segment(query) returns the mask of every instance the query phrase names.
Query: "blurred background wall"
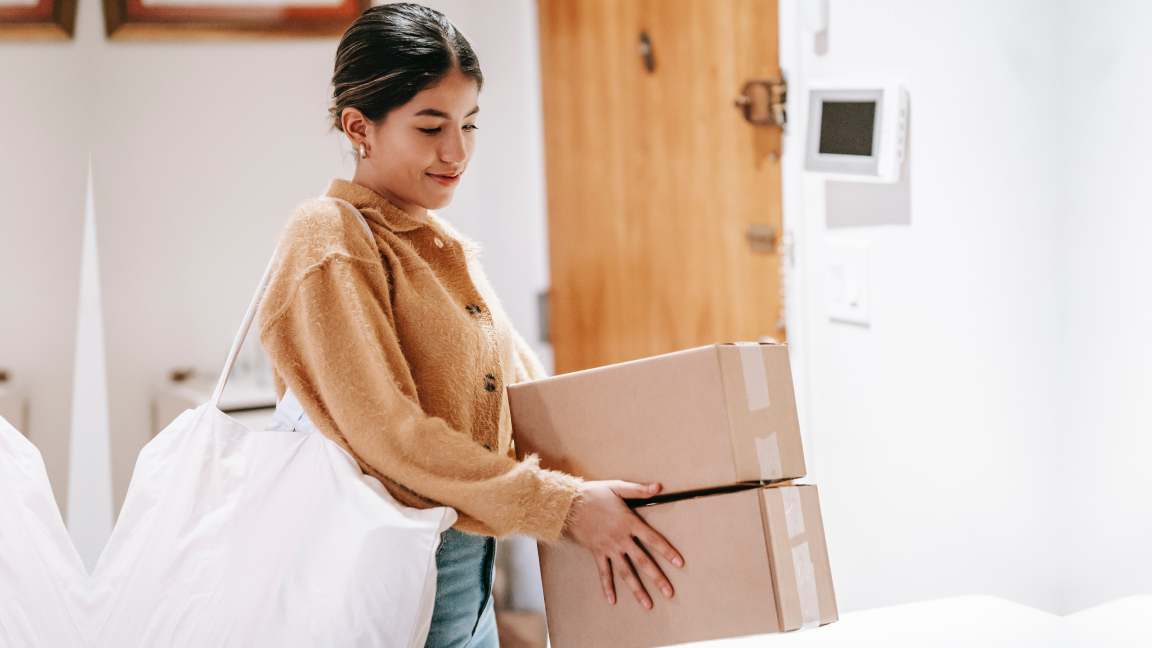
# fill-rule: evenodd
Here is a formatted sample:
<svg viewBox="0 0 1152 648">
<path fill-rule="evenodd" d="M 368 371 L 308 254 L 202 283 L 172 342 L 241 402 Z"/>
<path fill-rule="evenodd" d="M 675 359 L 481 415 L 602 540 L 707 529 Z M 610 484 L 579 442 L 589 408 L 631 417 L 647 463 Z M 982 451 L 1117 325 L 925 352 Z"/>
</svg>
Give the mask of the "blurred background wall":
<svg viewBox="0 0 1152 648">
<path fill-rule="evenodd" d="M 1146 81 L 1152 64 L 1152 5 L 1134 0 L 1076 0 L 1067 3 L 1063 18 L 1061 77 L 1069 91 L 1054 139 L 1060 144 L 1064 230 L 1060 287 L 1064 334 L 1061 347 L 1061 394 L 1065 451 L 1061 473 L 1065 494 L 1060 533 L 1068 538 L 1062 569 L 1066 578 L 1064 609 L 1077 610 L 1121 597 L 1150 592 L 1152 561 L 1146 548 L 1152 544 L 1152 412 L 1147 405 L 1152 386 L 1152 258 L 1145 246 L 1152 238 L 1148 188 L 1152 170 L 1152 125 L 1147 116 L 1147 106 L 1152 105 L 1152 89 Z"/>
<path fill-rule="evenodd" d="M 70 411 L 79 292 L 80 263 L 91 118 L 85 101 L 91 82 L 77 43 L 0 43 L 0 367 L 9 370 L 11 383 L 20 385 L 29 400 L 27 425 L 22 430 L 40 449 L 58 501 L 63 505 L 68 467 Z"/>
<path fill-rule="evenodd" d="M 839 604 L 847 610 L 975 592 L 994 594 L 1054 612 L 1061 608 L 1059 461 L 1063 370 L 1060 354 L 1064 270 L 1058 102 L 1061 91 L 1059 5 L 1043 2 L 832 1 L 828 29 L 819 39 L 806 25 L 803 1 L 782 2 L 782 34 L 791 27 L 793 38 L 781 47 L 790 82 L 789 136 L 784 159 L 796 169 L 785 189 L 800 193 L 784 212 L 797 234 L 803 308 L 799 323 L 808 371 L 810 478 L 819 485 Z M 909 156 L 905 171 L 911 182 L 911 224 L 828 229 L 823 179 L 802 172 L 806 115 L 805 84 L 818 79 L 902 81 L 910 94 Z M 827 310 L 828 243 L 839 238 L 869 244 L 870 327 L 830 322 Z"/>
<path fill-rule="evenodd" d="M 1147 330 L 1152 318 L 1152 264 L 1141 246 L 1151 233 L 1145 200 L 1152 131 L 1142 113 L 1150 98 L 1143 79 L 1152 60 L 1152 8 L 1141 2 L 831 2 L 829 31 L 820 38 L 805 28 L 802 1 L 782 1 L 783 56 L 798 91 L 808 79 L 898 78 L 911 93 L 910 151 L 911 225 L 828 229 L 823 182 L 802 176 L 798 137 L 806 114 L 802 93 L 795 93 L 784 215 L 799 232 L 795 291 L 808 386 L 808 435 L 824 503 L 838 593 L 845 610 L 966 592 L 988 592 L 1063 614 L 1150 590 L 1152 563 L 1145 548 L 1151 540 L 1152 421 L 1142 397 L 1152 386 Z M 829 322 L 825 308 L 827 243 L 835 238 L 869 243 L 873 321 L 868 329 Z"/>
</svg>

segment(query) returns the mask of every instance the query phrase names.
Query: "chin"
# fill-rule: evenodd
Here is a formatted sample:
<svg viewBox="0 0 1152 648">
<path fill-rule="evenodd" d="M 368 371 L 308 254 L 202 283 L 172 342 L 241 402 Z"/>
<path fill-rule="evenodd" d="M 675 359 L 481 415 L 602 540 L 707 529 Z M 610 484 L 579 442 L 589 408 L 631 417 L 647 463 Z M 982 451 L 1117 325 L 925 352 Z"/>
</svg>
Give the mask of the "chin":
<svg viewBox="0 0 1152 648">
<path fill-rule="evenodd" d="M 421 206 L 428 210 L 438 210 L 446 207 L 451 203 L 454 196 L 454 191 L 441 196 L 429 196 L 425 202 Z"/>
</svg>

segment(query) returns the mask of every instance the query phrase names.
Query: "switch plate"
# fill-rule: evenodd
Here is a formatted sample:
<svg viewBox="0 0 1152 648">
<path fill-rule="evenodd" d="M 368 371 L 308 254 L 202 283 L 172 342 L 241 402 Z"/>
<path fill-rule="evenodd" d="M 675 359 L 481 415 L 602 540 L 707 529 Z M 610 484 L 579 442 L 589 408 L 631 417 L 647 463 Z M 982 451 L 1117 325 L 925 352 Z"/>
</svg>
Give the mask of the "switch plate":
<svg viewBox="0 0 1152 648">
<path fill-rule="evenodd" d="M 826 250 L 827 268 L 826 301 L 829 317 L 831 321 L 865 326 L 870 326 L 869 261 L 869 245 L 867 241 L 834 238 L 827 240 Z"/>
</svg>

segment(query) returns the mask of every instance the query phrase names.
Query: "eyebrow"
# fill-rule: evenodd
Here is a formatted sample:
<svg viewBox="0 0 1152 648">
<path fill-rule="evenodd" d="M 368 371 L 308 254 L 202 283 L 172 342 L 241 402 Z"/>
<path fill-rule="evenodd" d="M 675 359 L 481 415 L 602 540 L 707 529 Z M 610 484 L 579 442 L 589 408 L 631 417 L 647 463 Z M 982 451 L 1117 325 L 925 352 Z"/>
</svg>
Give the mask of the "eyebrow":
<svg viewBox="0 0 1152 648">
<path fill-rule="evenodd" d="M 441 111 L 429 108 L 418 112 L 415 116 L 431 116 L 446 119 L 451 119 L 450 115 Z M 480 109 L 477 105 L 470 112 L 465 115 L 465 117 L 478 113 Z"/>
</svg>

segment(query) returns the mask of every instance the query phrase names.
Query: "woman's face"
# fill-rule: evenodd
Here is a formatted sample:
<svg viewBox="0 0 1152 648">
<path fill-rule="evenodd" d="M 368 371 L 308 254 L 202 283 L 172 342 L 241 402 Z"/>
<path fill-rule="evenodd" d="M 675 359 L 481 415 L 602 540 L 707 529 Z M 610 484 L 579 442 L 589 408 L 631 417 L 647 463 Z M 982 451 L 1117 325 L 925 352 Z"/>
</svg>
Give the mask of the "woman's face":
<svg viewBox="0 0 1152 648">
<path fill-rule="evenodd" d="M 458 70 L 454 70 L 437 84 L 418 93 L 412 100 L 390 112 L 379 125 L 363 120 L 363 141 L 368 157 L 360 160 L 354 180 L 377 191 L 408 212 L 413 208 L 438 209 L 448 205 L 473 153 L 475 145 L 478 91 L 477 84 Z"/>
</svg>

